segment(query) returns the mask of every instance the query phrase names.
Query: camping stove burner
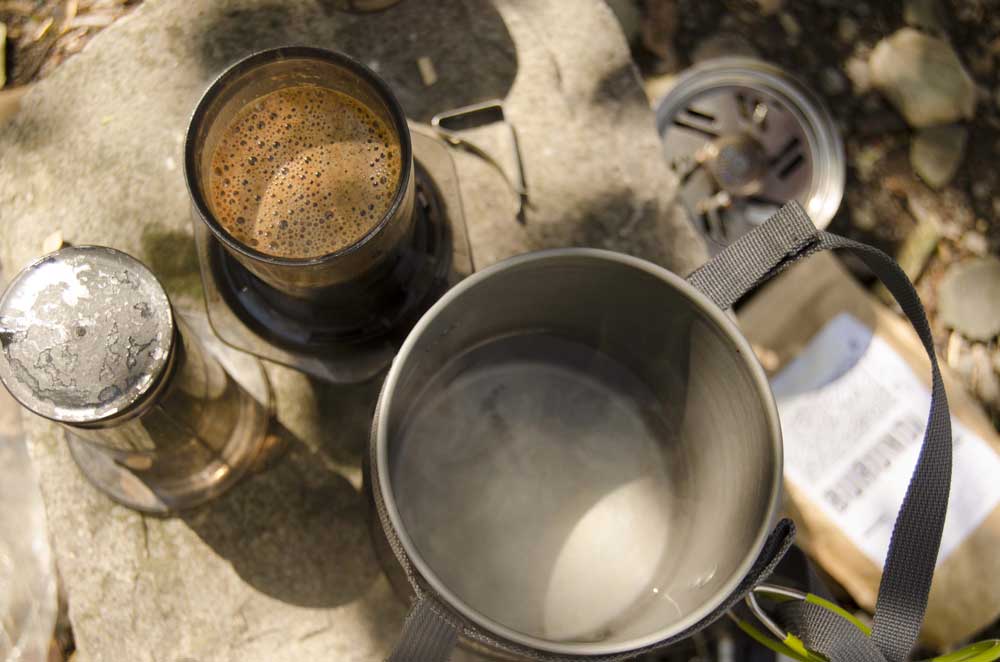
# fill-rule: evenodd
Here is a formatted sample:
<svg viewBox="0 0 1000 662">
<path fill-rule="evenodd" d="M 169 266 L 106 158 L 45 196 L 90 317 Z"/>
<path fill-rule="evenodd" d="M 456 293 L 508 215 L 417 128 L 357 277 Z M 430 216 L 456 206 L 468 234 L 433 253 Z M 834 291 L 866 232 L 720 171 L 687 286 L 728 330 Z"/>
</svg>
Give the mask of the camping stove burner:
<svg viewBox="0 0 1000 662">
<path fill-rule="evenodd" d="M 473 270 L 454 167 L 447 146 L 411 125 L 416 181 L 415 227 L 402 259 L 395 266 L 390 279 L 398 285 L 378 311 L 362 321 L 348 320 L 334 309 L 286 295 L 257 278 L 232 257 L 208 231 L 204 222 L 194 224 L 209 317 L 218 336 L 234 347 L 336 383 L 355 383 L 371 378 L 387 366 L 414 322 L 450 287 Z"/>
<path fill-rule="evenodd" d="M 708 144 L 705 149 L 705 161 L 718 186 L 734 195 L 750 195 L 758 192 L 763 187 L 763 179 L 767 174 L 766 151 L 760 142 L 748 134 L 723 136 Z"/>
<path fill-rule="evenodd" d="M 803 204 L 819 228 L 826 227 L 839 206 L 844 186 L 844 161 L 842 141 L 827 110 L 813 94 L 776 67 L 750 58 L 722 58 L 706 62 L 685 73 L 658 105 L 657 122 L 668 161 L 680 180 L 682 201 L 707 240 L 713 255 L 766 219 L 780 206 L 794 198 Z"/>
</svg>

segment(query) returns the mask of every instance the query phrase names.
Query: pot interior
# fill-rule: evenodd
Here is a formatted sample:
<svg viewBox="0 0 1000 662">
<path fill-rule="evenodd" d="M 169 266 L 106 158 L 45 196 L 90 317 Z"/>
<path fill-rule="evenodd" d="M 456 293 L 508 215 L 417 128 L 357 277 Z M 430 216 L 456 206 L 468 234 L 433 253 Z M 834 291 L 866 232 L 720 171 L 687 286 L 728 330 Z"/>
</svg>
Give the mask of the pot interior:
<svg viewBox="0 0 1000 662">
<path fill-rule="evenodd" d="M 684 628 L 720 602 L 749 568 L 773 517 L 780 473 L 780 445 L 771 399 L 754 360 L 723 325 L 719 311 L 707 312 L 681 280 L 639 260 L 597 251 L 570 251 L 526 256 L 481 273 L 448 296 L 421 322 L 390 375 L 386 434 L 389 486 L 404 545 L 425 578 L 460 611 L 496 634 L 543 649 L 585 653 L 629 650 Z"/>
</svg>

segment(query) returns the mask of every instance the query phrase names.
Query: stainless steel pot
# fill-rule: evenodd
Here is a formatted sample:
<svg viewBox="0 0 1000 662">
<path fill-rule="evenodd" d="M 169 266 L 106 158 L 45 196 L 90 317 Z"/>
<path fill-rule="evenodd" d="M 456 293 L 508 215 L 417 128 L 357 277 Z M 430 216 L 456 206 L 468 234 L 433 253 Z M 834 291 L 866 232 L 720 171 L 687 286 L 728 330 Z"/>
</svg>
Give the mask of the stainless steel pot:
<svg viewBox="0 0 1000 662">
<path fill-rule="evenodd" d="M 744 598 L 773 638 L 768 645 L 796 658 L 807 648 L 829 659 L 906 660 L 919 632 L 933 576 L 947 507 L 951 472 L 950 416 L 928 322 L 913 285 L 890 257 L 872 247 L 820 231 L 794 201 L 683 280 L 642 260 L 604 251 L 573 249 L 531 254 L 508 260 L 465 280 L 439 301 L 412 331 L 390 370 L 377 408 L 372 435 L 368 484 L 378 518 L 376 546 L 391 578 L 403 576 L 415 600 L 390 662 L 444 662 L 458 640 L 507 656 L 551 662 L 582 659 L 623 660 L 668 645 L 705 627 Z M 870 635 L 829 602 L 763 584 L 791 544 L 795 526 L 785 518 L 768 534 L 778 503 L 782 470 L 780 429 L 771 392 L 750 347 L 723 311 L 790 263 L 827 249 L 848 249 L 865 262 L 893 294 L 927 350 L 932 376 L 931 408 L 923 444 L 892 534 Z M 801 599 L 795 634 L 774 623 L 753 599 L 754 591 Z M 760 641 L 768 638 L 741 621 Z"/>
<path fill-rule="evenodd" d="M 711 300 L 677 275 L 640 259 L 601 250 L 565 249 L 518 256 L 473 275 L 446 294 L 416 326 L 392 364 L 376 414 L 372 448 L 372 490 L 385 536 L 410 579 L 440 603 L 443 610 L 483 635 L 468 638 L 500 652 L 532 651 L 568 655 L 611 655 L 637 650 L 687 630 L 713 612 L 737 588 L 759 555 L 776 516 L 781 480 L 781 437 L 775 407 L 764 373 L 735 325 Z"/>
</svg>

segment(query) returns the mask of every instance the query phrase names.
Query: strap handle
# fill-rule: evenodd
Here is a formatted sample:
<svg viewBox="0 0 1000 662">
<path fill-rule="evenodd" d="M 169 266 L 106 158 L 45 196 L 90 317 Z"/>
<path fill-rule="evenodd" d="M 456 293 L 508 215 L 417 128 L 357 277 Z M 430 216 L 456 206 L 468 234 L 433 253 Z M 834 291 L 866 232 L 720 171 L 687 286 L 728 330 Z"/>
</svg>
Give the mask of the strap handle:
<svg viewBox="0 0 1000 662">
<path fill-rule="evenodd" d="M 455 646 L 461 627 L 440 603 L 432 595 L 421 592 L 412 607 L 396 645 L 387 662 L 446 662 Z M 796 527 L 790 519 L 781 519 L 766 540 L 754 564 L 738 586 L 714 611 L 684 631 L 651 645 L 640 651 L 632 651 L 626 654 L 595 657 L 596 662 L 631 659 L 643 652 L 655 650 L 684 639 L 713 623 L 729 611 L 754 587 L 769 577 L 792 545 Z M 580 659 L 579 657 L 542 654 L 479 633 L 477 638 L 501 650 L 506 650 L 521 657 L 551 662 Z"/>
<path fill-rule="evenodd" d="M 401 634 L 394 649 L 387 662 L 447 662 L 457 642 L 458 629 L 443 613 L 441 609 L 433 603 L 433 598 L 425 596 L 417 599 L 407 617 Z"/>
<path fill-rule="evenodd" d="M 927 319 L 917 294 L 906 275 L 891 258 L 878 249 L 816 229 L 799 204 L 793 201 L 688 277 L 689 282 L 712 299 L 720 308 L 727 309 L 753 287 L 777 274 L 796 261 L 821 250 L 846 248 L 860 257 L 891 292 L 916 331 L 928 355 L 932 371 L 932 395 L 929 418 L 921 450 L 893 530 L 876 603 L 871 639 L 879 655 L 857 638 L 857 629 L 844 619 L 823 610 L 804 609 L 800 623 L 810 648 L 834 660 L 902 662 L 907 658 L 917 638 L 923 620 L 938 553 L 950 490 L 952 454 L 950 414 Z"/>
</svg>

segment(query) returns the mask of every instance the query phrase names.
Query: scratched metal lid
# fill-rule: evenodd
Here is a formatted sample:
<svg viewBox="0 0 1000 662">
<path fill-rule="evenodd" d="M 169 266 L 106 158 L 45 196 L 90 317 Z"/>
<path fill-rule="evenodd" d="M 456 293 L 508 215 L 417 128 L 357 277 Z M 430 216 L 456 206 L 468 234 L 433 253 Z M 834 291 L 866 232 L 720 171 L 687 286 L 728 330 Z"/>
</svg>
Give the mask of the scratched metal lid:
<svg viewBox="0 0 1000 662">
<path fill-rule="evenodd" d="M 15 399 L 34 413 L 59 422 L 73 424 L 96 423 L 126 412 L 153 389 L 166 368 L 174 336 L 174 323 L 170 304 L 160 283 L 144 265 L 118 250 L 94 246 L 68 247 L 39 259 L 16 276 L 0 300 L 0 379 Z"/>
</svg>

